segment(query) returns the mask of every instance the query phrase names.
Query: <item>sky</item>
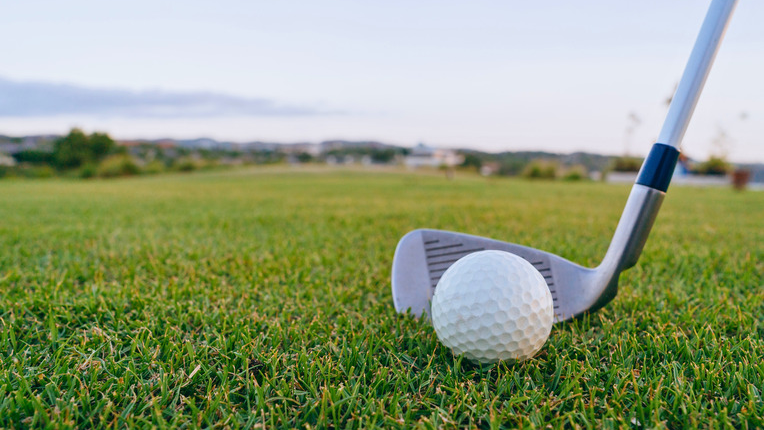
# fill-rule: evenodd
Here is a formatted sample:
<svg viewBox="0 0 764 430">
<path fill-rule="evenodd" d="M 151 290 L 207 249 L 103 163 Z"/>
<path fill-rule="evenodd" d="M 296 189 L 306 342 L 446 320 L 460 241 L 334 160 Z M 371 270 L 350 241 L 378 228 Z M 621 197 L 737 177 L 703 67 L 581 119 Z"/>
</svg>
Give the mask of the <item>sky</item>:
<svg viewBox="0 0 764 430">
<path fill-rule="evenodd" d="M 709 3 L 705 0 L 580 0 L 376 1 L 197 1 L 133 0 L 129 2 L 27 0 L 0 3 L 0 135 L 65 133 L 74 125 L 88 131 L 106 131 L 117 139 L 206 137 L 234 141 L 317 142 L 330 139 L 375 140 L 409 147 L 421 142 L 434 146 L 474 148 L 493 152 L 527 150 L 645 155 L 659 132 L 667 109 L 666 103 L 680 77 Z M 764 162 L 764 4 L 757 0 L 740 1 L 683 143 L 684 152 L 699 160 L 718 153 L 738 162 Z"/>
</svg>

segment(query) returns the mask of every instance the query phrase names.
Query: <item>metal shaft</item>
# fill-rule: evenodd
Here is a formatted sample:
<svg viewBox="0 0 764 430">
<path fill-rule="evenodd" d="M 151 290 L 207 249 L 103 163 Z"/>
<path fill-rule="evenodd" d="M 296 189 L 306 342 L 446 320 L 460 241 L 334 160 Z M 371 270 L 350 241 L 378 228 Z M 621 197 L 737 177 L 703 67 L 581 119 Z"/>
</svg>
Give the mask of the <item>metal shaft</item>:
<svg viewBox="0 0 764 430">
<path fill-rule="evenodd" d="M 658 138 L 658 142 L 674 147 L 678 147 L 682 140 L 704 84 L 708 75 L 731 15 L 738 0 L 714 0 L 710 6 L 679 84 L 670 105 L 668 113 Z"/>
<path fill-rule="evenodd" d="M 714 0 L 710 6 L 671 104 L 658 140 L 643 164 L 605 257 L 599 268 L 605 273 L 615 273 L 616 281 L 619 272 L 635 265 L 643 248 L 658 212 L 671 179 L 679 152 L 677 147 L 681 142 L 700 95 L 737 0 Z M 601 302 L 605 303 L 612 297 L 607 294 Z"/>
</svg>

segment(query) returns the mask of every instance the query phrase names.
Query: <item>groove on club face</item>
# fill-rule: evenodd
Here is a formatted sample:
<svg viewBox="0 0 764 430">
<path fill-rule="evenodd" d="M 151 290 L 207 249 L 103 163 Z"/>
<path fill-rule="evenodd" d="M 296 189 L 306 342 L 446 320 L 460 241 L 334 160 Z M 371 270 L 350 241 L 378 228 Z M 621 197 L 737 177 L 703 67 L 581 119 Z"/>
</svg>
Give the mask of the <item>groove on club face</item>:
<svg viewBox="0 0 764 430">
<path fill-rule="evenodd" d="M 499 250 L 512 253 L 521 257 L 533 265 L 545 279 L 553 299 L 554 313 L 556 322 L 571 318 L 576 308 L 566 305 L 567 301 L 560 297 L 556 283 L 557 270 L 565 274 L 571 279 L 580 279 L 581 275 L 579 271 L 590 271 L 551 254 L 531 248 L 519 245 L 476 236 L 439 230 L 419 229 L 411 232 L 403 237 L 399 243 L 394 257 L 392 278 L 394 303 L 398 312 L 408 312 L 418 316 L 425 314 L 429 316 L 430 308 L 429 303 L 434 293 L 440 278 L 450 266 L 461 258 L 472 253 L 484 250 Z"/>
<path fill-rule="evenodd" d="M 487 248 L 483 246 L 471 246 L 455 236 L 448 238 L 435 232 L 422 231 L 422 236 L 431 285 L 433 295 L 441 277 L 451 265 L 460 259 L 472 253 L 489 249 L 495 249 L 496 247 Z M 556 319 L 561 321 L 562 315 L 558 313 L 559 306 L 554 283 L 554 278 L 549 260 L 540 255 L 529 255 L 528 253 L 516 252 L 516 254 L 530 263 L 544 278 L 552 296 Z"/>
</svg>

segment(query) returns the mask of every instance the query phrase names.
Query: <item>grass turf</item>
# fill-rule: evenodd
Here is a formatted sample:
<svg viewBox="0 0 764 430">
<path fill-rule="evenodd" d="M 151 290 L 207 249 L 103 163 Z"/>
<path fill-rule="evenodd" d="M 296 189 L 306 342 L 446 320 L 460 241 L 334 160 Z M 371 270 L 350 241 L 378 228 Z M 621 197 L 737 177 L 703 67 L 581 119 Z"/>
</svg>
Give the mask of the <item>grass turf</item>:
<svg viewBox="0 0 764 430">
<path fill-rule="evenodd" d="M 379 173 L 239 170 L 228 172 L 104 181 L 0 181 L 0 427 L 215 427 L 248 428 L 335 427 L 507 428 L 514 427 L 764 427 L 764 284 L 764 194 L 733 192 L 729 189 L 671 188 L 639 264 L 621 276 L 619 296 L 603 310 L 579 320 L 555 326 L 541 354 L 528 362 L 478 367 L 451 355 L 427 323 L 395 314 L 388 282 L 394 247 L 402 234 L 417 227 L 443 228 L 508 240 L 550 251 L 582 264 L 595 265 L 604 254 L 630 188 L 596 183 L 546 183 L 459 176 L 451 183 L 438 176 Z"/>
</svg>

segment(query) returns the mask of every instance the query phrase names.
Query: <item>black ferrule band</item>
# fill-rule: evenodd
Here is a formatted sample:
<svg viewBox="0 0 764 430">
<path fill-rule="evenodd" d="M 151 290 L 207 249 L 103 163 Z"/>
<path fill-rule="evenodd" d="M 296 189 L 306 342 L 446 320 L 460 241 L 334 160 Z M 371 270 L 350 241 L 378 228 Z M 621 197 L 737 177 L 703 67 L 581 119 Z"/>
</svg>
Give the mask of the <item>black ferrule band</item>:
<svg viewBox="0 0 764 430">
<path fill-rule="evenodd" d="M 676 148 L 662 143 L 655 143 L 644 162 L 635 183 L 666 192 L 673 175 L 674 169 L 678 160 L 679 152 Z"/>
</svg>

